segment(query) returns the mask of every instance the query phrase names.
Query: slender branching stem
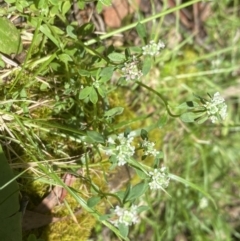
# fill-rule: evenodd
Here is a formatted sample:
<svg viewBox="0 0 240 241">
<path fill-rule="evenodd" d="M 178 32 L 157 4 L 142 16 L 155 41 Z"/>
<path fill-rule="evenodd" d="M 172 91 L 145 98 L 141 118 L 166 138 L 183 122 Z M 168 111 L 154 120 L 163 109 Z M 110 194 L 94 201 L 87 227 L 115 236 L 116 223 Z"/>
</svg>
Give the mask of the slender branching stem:
<svg viewBox="0 0 240 241">
<path fill-rule="evenodd" d="M 177 118 L 181 116 L 179 115 L 173 114 L 170 109 L 167 101 L 164 96 L 157 91 L 153 89 L 139 81 L 136 81 L 136 83 L 137 83 L 141 86 L 147 89 L 155 94 L 159 97 L 160 97 L 160 98 L 164 104 L 168 113 L 171 117 Z"/>
</svg>

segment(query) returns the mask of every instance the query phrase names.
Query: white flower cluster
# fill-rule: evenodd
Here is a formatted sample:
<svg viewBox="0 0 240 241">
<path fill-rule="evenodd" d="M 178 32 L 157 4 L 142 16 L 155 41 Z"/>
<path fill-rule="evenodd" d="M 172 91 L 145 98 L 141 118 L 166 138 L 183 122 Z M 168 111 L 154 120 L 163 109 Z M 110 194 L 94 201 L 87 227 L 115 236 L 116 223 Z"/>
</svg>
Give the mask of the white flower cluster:
<svg viewBox="0 0 240 241">
<path fill-rule="evenodd" d="M 167 169 L 166 167 L 163 167 L 159 169 L 154 169 L 154 171 L 153 172 L 149 172 L 149 176 L 151 176 L 151 182 L 149 182 L 150 189 L 154 190 L 166 188 L 169 184 L 170 177 L 169 179 Z"/>
<path fill-rule="evenodd" d="M 132 205 L 130 208 L 126 209 L 122 208 L 118 206 L 117 205 L 114 211 L 114 214 L 117 216 L 115 220 L 111 221 L 114 226 L 118 227 L 119 224 L 123 224 L 127 226 L 129 226 L 131 225 L 139 222 L 139 219 L 137 211 L 137 207 L 136 205 Z"/>
<path fill-rule="evenodd" d="M 124 63 L 124 67 L 121 69 L 123 73 L 123 77 L 126 78 L 126 81 L 133 80 L 135 80 L 141 78 L 143 74 L 141 70 L 139 70 L 139 62 L 134 55 L 133 58 L 132 62 L 126 63 Z"/>
<path fill-rule="evenodd" d="M 116 144 L 114 140 L 111 138 L 108 139 L 108 143 L 112 146 L 109 147 L 112 149 L 109 149 L 106 151 L 106 155 L 112 156 L 116 158 L 118 166 L 122 166 L 127 163 L 130 158 L 134 155 L 135 151 L 135 147 L 131 145 L 132 141 L 133 141 L 133 137 L 127 136 L 129 137 L 126 137 L 122 134 L 121 134 L 117 136 L 117 141 L 118 139 L 119 144 Z"/>
<path fill-rule="evenodd" d="M 142 147 L 143 147 L 145 152 L 144 153 L 145 155 L 149 155 L 149 156 L 151 155 L 155 157 L 159 154 L 159 150 L 158 152 L 154 147 L 155 145 L 156 144 L 147 140 L 144 140 L 142 143 Z"/>
<path fill-rule="evenodd" d="M 211 119 L 212 123 L 215 123 L 220 120 L 224 120 L 227 116 L 227 106 L 224 99 L 220 94 L 219 92 L 216 92 L 210 102 L 206 102 L 205 106 L 207 110 L 207 114 L 210 119 Z"/>
<path fill-rule="evenodd" d="M 160 50 L 165 48 L 165 44 L 161 41 L 160 41 L 157 43 L 156 43 L 152 40 L 151 40 L 148 45 L 142 47 L 143 53 L 143 55 L 157 56 L 158 54 L 159 56 Z"/>
</svg>

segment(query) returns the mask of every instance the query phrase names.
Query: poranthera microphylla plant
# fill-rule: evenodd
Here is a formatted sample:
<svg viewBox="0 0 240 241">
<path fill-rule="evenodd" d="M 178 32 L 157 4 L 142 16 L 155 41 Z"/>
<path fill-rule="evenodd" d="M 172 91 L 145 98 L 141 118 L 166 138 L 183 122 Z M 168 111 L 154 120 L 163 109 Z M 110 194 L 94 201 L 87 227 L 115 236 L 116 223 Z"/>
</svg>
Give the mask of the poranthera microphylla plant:
<svg viewBox="0 0 240 241">
<path fill-rule="evenodd" d="M 224 99 L 219 92 L 213 93 L 196 94 L 194 100 L 187 101 L 175 107 L 170 106 L 168 100 L 161 91 L 157 91 L 149 86 L 145 78 L 156 59 L 161 57 L 167 47 L 163 41 L 151 40 L 147 42 L 148 36 L 143 27 L 146 22 L 164 16 L 162 13 L 122 29 L 123 32 L 135 26 L 142 42 L 142 47 L 130 47 L 121 52 L 112 46 L 107 47 L 97 42 L 113 36 L 113 32 L 92 40 L 90 35 L 94 34 L 94 26 L 89 23 L 80 27 L 66 19 L 67 14 L 71 7 L 71 1 L 16 1 L 16 8 L 13 1 L 7 1 L 10 7 L 6 14 L 11 17 L 10 9 L 15 9 L 13 15 L 26 16 L 26 29 L 21 33 L 22 37 L 29 34 L 30 48 L 28 45 L 26 60 L 16 68 L 7 70 L 1 77 L 11 76 L 12 80 L 2 92 L 7 101 L 1 103 L 0 117 L 1 131 L 9 134 L 11 141 L 16 141 L 25 153 L 27 157 L 25 161 L 33 160 L 36 165 L 50 158 L 71 157 L 74 153 L 70 149 L 76 150 L 85 156 L 76 161 L 86 172 L 81 177 L 90 187 L 82 197 L 69 188 L 68 192 L 75 197 L 81 206 L 100 220 L 122 238 L 127 237 L 129 227 L 138 223 L 141 219 L 141 212 L 147 209 L 143 194 L 167 194 L 167 189 L 173 180 L 181 181 L 168 170 L 168 163 L 162 164 L 163 154 L 147 134 L 152 128 L 141 126 L 142 130 L 125 130 L 115 122 L 115 116 L 123 114 L 124 108 L 116 104 L 109 96 L 120 86 L 132 86 L 146 89 L 156 95 L 165 108 L 168 115 L 173 118 L 178 118 L 183 122 L 202 124 L 209 119 L 210 125 L 218 124 L 227 118 L 227 106 Z M 92 173 L 106 173 L 125 166 L 134 170 L 137 177 L 133 184 L 130 179 L 126 186 L 116 192 L 106 193 L 100 188 L 102 181 L 108 179 L 106 174 L 100 183 L 95 184 Z M 65 168 L 58 165 L 59 172 L 52 173 L 51 165 L 44 164 L 38 166 L 43 175 L 54 181 L 52 185 L 63 184 L 60 177 Z M 101 199 L 107 201 L 110 207 L 107 215 L 100 215 L 95 207 Z M 62 22 L 60 26 L 56 25 L 60 18 Z M 194 4 L 189 1 L 184 7 Z M 85 1 L 76 1 L 80 3 L 85 4 Z M 180 11 L 179 7 L 172 11 Z M 101 5 L 105 1 L 98 1 Z M 92 48 L 93 43 L 97 44 Z"/>
<path fill-rule="evenodd" d="M 134 169 L 141 181 L 137 184 L 133 186 L 129 184 L 127 188 L 116 193 L 110 193 L 104 194 L 95 188 L 95 196 L 89 198 L 87 204 L 92 208 L 104 197 L 110 196 L 115 197 L 118 203 L 111 204 L 110 214 L 99 217 L 100 219 L 117 227 L 120 233 L 121 237 L 127 237 L 129 226 L 136 224 L 140 221 L 140 213 L 147 209 L 141 198 L 146 192 L 158 192 L 162 191 L 167 193 L 166 189 L 171 182 L 171 176 L 167 167 L 161 164 L 163 153 L 155 148 L 155 143 L 149 140 L 147 131 L 143 128 L 140 134 L 134 131 L 127 130 L 123 133 L 112 133 L 107 136 L 103 137 L 101 133 L 93 132 L 89 132 L 89 136 L 93 135 L 93 139 L 97 139 L 99 143 L 97 147 L 103 155 L 107 157 L 111 170 L 117 167 L 126 165 Z M 99 68 L 93 77 L 89 72 L 83 73 L 90 76 L 88 84 L 83 86 L 79 94 L 79 99 L 86 103 L 90 102 L 95 106 L 100 98 L 107 99 L 107 91 L 106 82 L 109 81 L 114 71 L 118 72 L 120 75 L 118 82 L 119 85 L 126 85 L 134 83 L 150 91 L 158 96 L 163 103 L 169 115 L 174 118 L 180 118 L 182 121 L 192 123 L 202 123 L 208 119 L 213 123 L 217 123 L 223 121 L 227 115 L 227 106 L 223 97 L 217 91 L 213 96 L 209 94 L 207 98 L 196 96 L 196 101 L 188 101 L 177 106 L 174 110 L 180 112 L 177 114 L 173 113 L 167 101 L 163 95 L 157 91 L 149 87 L 144 81 L 144 77 L 151 68 L 145 68 L 146 64 L 151 65 L 152 59 L 161 55 L 161 51 L 164 51 L 165 45 L 162 41 L 157 42 L 151 41 L 147 45 L 138 49 L 138 53 L 133 55 L 127 50 L 125 55 L 115 52 L 110 53 L 108 56 L 110 64 L 103 69 Z M 105 111 L 104 116 L 105 123 L 111 123 L 116 115 L 121 115 L 124 109 L 121 107 L 115 107 Z M 143 161 L 148 157 L 153 158 L 152 166 L 147 166 Z M 2 122 L 11 122 L 12 118 L 7 116 L 2 113 Z M 136 160 L 136 156 L 142 156 L 141 160 Z"/>
<path fill-rule="evenodd" d="M 106 146 L 101 146 L 102 151 L 109 157 L 112 169 L 118 166 L 128 165 L 135 169 L 137 173 L 142 180 L 140 183 L 124 192 L 120 196 L 120 206 L 118 205 L 111 210 L 108 221 L 118 228 L 123 236 L 127 236 L 129 226 L 138 223 L 140 218 L 139 213 L 147 209 L 147 207 L 137 205 L 139 199 L 147 190 L 151 191 L 165 191 L 169 184 L 170 180 L 167 167 L 160 165 L 160 160 L 162 157 L 163 153 L 154 148 L 155 144 L 148 140 L 148 132 L 142 129 L 141 136 L 142 140 L 138 147 L 133 146 L 135 136 L 130 132 L 132 131 L 109 136 L 106 142 Z M 129 56 L 125 63 L 119 69 L 122 76 L 119 80 L 119 85 L 126 85 L 130 82 L 134 82 L 154 93 L 162 100 L 170 117 L 179 118 L 185 122 L 193 122 L 202 123 L 209 118 L 214 123 L 223 121 L 227 115 L 227 105 L 226 105 L 223 97 L 217 92 L 213 96 L 209 95 L 209 99 L 205 99 L 201 97 L 195 97 L 199 100 L 198 102 L 192 101 L 185 102 L 176 108 L 182 112 L 179 114 L 173 114 L 171 111 L 167 101 L 160 93 L 152 89 L 145 84 L 143 78 L 144 74 L 142 69 L 144 64 L 140 57 L 150 56 L 153 57 L 158 56 L 165 47 L 165 45 L 161 40 L 157 43 L 151 40 L 148 44 L 141 48 L 142 54 Z M 134 157 L 137 151 L 143 150 L 142 160 L 148 156 L 154 158 L 153 167 L 149 167 L 140 162 L 136 161 Z"/>
</svg>

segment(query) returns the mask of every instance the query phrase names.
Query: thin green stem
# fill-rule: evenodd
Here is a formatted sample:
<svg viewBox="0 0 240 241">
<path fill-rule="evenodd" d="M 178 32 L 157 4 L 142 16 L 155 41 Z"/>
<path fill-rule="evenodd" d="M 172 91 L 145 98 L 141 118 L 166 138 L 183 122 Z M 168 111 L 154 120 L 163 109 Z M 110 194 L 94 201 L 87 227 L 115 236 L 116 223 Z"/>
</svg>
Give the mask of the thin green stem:
<svg viewBox="0 0 240 241">
<path fill-rule="evenodd" d="M 136 83 L 137 83 L 141 86 L 147 89 L 157 95 L 163 102 L 169 115 L 172 117 L 177 118 L 181 116 L 179 115 L 172 114 L 171 109 L 170 111 L 168 103 L 164 96 L 155 90 L 151 88 L 139 81 L 136 81 Z"/>
</svg>

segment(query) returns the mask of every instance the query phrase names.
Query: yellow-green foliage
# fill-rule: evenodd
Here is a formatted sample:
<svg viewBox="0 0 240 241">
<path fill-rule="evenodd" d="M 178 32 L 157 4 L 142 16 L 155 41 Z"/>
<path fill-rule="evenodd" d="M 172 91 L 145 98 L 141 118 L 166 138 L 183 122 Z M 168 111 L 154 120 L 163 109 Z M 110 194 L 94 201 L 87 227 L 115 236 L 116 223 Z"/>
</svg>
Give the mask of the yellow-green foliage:
<svg viewBox="0 0 240 241">
<path fill-rule="evenodd" d="M 75 223 L 71 217 L 68 218 L 63 220 L 49 225 L 45 228 L 41 237 L 45 240 L 52 241 L 70 241 L 74 240 L 79 241 L 86 241 L 89 236 L 92 228 L 95 224 L 95 219 L 90 214 L 86 213 L 79 215 L 76 218 L 78 222 L 79 223 Z"/>
<path fill-rule="evenodd" d="M 30 197 L 30 201 L 28 207 L 29 209 L 29 207 L 38 205 L 39 200 L 41 200 L 48 190 L 48 185 L 39 181 L 33 181 L 32 173 L 30 172 L 27 173 L 28 177 L 28 178 L 23 180 L 20 184 L 20 188 L 21 192 L 22 192 Z"/>
</svg>

